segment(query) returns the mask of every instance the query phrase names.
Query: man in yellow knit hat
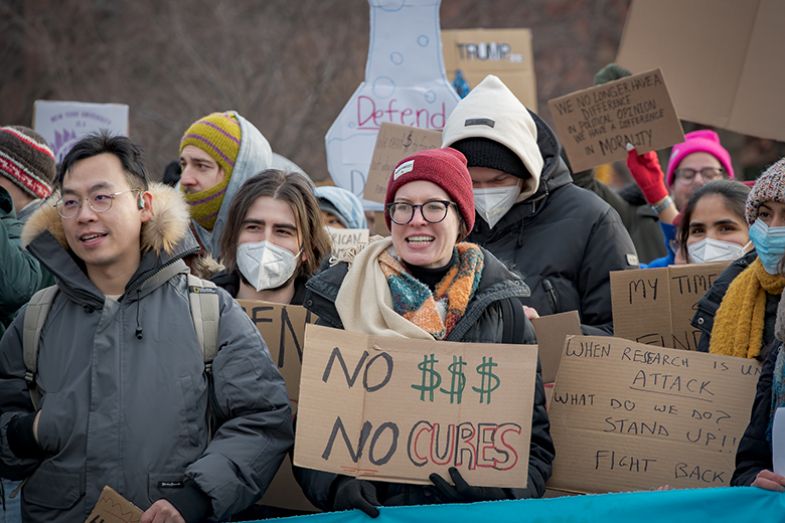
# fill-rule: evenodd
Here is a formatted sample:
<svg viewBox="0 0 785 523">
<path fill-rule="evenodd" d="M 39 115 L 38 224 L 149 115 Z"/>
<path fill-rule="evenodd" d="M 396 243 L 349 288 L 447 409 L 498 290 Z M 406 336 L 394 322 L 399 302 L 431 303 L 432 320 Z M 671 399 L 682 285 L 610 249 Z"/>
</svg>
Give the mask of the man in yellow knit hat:
<svg viewBox="0 0 785 523">
<path fill-rule="evenodd" d="M 192 219 L 192 227 L 199 242 L 213 257 L 220 259 L 220 238 L 232 198 L 245 180 L 258 173 L 273 166 L 274 155 L 268 142 L 256 127 L 235 111 L 212 113 L 194 122 L 185 132 L 180 142 L 180 162 L 182 170 L 180 187 L 189 206 Z"/>
</svg>

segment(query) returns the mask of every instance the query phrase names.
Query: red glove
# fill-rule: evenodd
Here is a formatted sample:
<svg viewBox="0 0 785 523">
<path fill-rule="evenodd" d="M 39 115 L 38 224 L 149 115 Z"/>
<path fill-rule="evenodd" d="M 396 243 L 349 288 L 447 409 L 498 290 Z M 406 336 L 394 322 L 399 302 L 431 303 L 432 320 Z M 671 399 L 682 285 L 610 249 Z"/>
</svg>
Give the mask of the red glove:
<svg viewBox="0 0 785 523">
<path fill-rule="evenodd" d="M 628 150 L 627 165 L 635 181 L 642 191 L 647 202 L 653 205 L 659 202 L 668 195 L 668 191 L 665 185 L 663 172 L 660 165 L 658 157 L 655 151 L 650 151 L 639 156 L 634 148 Z"/>
</svg>

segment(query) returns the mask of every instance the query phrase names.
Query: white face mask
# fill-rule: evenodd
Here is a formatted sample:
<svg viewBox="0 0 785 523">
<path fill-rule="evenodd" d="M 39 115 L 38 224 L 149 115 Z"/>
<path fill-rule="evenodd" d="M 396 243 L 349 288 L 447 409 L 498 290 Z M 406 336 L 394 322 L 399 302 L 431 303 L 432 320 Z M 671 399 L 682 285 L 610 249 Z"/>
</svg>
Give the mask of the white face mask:
<svg viewBox="0 0 785 523">
<path fill-rule="evenodd" d="M 690 263 L 706 263 L 735 260 L 744 254 L 744 246 L 735 243 L 707 238 L 687 246 Z"/>
<path fill-rule="evenodd" d="M 488 224 L 492 229 L 500 220 L 511 208 L 515 203 L 520 193 L 520 185 L 492 188 L 477 188 L 473 190 L 476 211 Z"/>
<path fill-rule="evenodd" d="M 246 280 L 258 291 L 278 288 L 285 284 L 292 276 L 297 266 L 297 260 L 299 253 L 295 255 L 288 250 L 266 241 L 239 244 L 237 250 L 237 267 Z"/>
</svg>

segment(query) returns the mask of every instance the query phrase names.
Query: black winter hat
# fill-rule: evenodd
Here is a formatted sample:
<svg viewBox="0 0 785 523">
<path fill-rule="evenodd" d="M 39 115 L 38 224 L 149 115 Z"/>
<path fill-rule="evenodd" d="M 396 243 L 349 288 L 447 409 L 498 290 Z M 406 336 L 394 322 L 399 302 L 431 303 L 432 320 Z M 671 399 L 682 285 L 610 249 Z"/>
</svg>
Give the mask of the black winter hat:
<svg viewBox="0 0 785 523">
<path fill-rule="evenodd" d="M 462 152 L 467 159 L 468 163 L 468 167 L 483 167 L 496 169 L 523 179 L 530 176 L 520 157 L 507 147 L 495 141 L 485 138 L 468 138 L 458 141 L 450 146 Z"/>
</svg>

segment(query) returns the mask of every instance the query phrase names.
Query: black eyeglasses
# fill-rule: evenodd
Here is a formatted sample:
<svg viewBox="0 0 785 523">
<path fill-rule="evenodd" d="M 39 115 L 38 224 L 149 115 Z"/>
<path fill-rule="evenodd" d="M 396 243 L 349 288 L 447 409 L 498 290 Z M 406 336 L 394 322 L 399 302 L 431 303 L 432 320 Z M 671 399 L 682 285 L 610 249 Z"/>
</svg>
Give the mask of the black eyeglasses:
<svg viewBox="0 0 785 523">
<path fill-rule="evenodd" d="M 693 181 L 697 175 L 699 173 L 704 180 L 709 181 L 717 180 L 724 177 L 724 168 L 705 167 L 700 169 L 684 168 L 676 169 L 675 172 L 677 176 L 689 182 Z"/>
<path fill-rule="evenodd" d="M 429 223 L 438 223 L 444 220 L 450 207 L 456 205 L 455 203 L 447 200 L 429 200 L 422 204 L 414 204 L 406 202 L 393 202 L 387 205 L 386 210 L 392 222 L 399 225 L 407 225 L 414 217 L 415 211 L 418 207 L 424 220 Z"/>
</svg>

